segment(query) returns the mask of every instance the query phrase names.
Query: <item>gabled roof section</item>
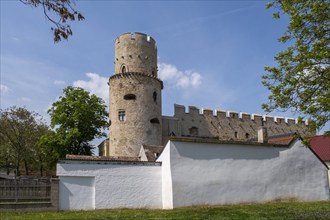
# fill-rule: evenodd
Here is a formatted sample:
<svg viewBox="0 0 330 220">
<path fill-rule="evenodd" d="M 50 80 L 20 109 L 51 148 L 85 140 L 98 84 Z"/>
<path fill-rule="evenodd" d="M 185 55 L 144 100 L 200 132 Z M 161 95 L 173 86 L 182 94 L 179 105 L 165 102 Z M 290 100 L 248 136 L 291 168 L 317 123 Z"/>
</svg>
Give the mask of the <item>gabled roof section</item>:
<svg viewBox="0 0 330 220">
<path fill-rule="evenodd" d="M 326 161 L 330 161 L 330 137 L 322 136 L 313 136 L 310 141 L 310 145 L 314 152 L 319 156 L 321 160 Z"/>
</svg>

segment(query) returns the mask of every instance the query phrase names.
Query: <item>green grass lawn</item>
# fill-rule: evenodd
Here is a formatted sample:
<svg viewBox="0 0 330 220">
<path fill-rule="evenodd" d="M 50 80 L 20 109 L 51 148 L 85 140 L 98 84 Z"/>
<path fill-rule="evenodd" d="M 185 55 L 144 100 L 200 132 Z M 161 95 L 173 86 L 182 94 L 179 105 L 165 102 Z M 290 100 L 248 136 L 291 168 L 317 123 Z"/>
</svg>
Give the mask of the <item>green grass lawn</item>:
<svg viewBox="0 0 330 220">
<path fill-rule="evenodd" d="M 86 211 L 71 211 L 49 212 L 4 212 L 0 213 L 0 220 L 19 219 L 29 219 L 33 220 L 44 219 L 78 219 L 98 219 L 102 220 L 109 219 L 187 219 L 199 219 L 203 220 L 212 219 L 280 219 L 295 219 L 299 220 L 304 219 L 309 220 L 330 219 L 330 201 L 325 202 L 301 203 L 296 202 L 276 203 L 254 204 L 230 205 L 180 208 L 172 210 L 150 210 L 140 209 L 136 210 L 128 209 L 106 210 Z"/>
</svg>

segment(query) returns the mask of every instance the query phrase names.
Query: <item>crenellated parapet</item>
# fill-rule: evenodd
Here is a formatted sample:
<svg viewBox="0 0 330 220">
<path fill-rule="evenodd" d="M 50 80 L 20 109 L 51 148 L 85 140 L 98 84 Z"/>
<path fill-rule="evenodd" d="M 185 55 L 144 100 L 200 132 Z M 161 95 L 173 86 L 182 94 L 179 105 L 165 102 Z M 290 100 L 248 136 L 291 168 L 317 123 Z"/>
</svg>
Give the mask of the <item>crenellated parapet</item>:
<svg viewBox="0 0 330 220">
<path fill-rule="evenodd" d="M 163 128 L 163 136 L 171 133 L 171 134 L 175 133 L 177 136 L 181 136 L 207 138 L 215 138 L 223 140 L 248 140 L 257 137 L 257 131 L 260 126 L 267 128 L 269 136 L 297 133 L 303 136 L 308 135 L 308 125 L 307 121 L 298 121 L 297 119 L 287 118 L 280 116 L 275 116 L 255 114 L 241 112 L 218 110 L 214 110 L 207 108 L 200 108 L 193 106 L 189 106 L 186 112 L 186 106 L 174 104 L 174 114 L 172 121 L 168 118 L 166 119 L 167 123 L 176 128 L 176 131 L 172 130 L 170 131 Z M 173 125 L 177 122 L 177 126 Z"/>
<path fill-rule="evenodd" d="M 129 40 L 134 41 L 138 43 L 148 43 L 152 45 L 155 49 L 157 49 L 155 40 L 150 36 L 146 34 L 138 32 L 126 32 L 128 33 L 124 33 L 115 39 L 115 44 L 119 44 L 124 41 L 125 42 Z"/>
<path fill-rule="evenodd" d="M 267 123 L 286 124 L 292 125 L 295 124 L 304 124 L 308 127 L 308 120 L 303 120 L 299 122 L 298 119 L 291 118 L 289 117 L 277 116 L 263 115 L 251 113 L 241 112 L 230 111 L 218 110 L 217 109 L 213 110 L 208 108 L 201 108 L 201 109 L 195 106 L 188 106 L 188 111 L 186 111 L 186 107 L 182 105 L 175 104 L 174 107 L 174 115 L 180 115 L 184 113 L 185 115 L 189 117 L 189 115 L 194 116 L 198 115 L 203 116 L 212 116 L 219 119 L 231 119 L 235 120 L 254 121 L 262 121 Z"/>
</svg>

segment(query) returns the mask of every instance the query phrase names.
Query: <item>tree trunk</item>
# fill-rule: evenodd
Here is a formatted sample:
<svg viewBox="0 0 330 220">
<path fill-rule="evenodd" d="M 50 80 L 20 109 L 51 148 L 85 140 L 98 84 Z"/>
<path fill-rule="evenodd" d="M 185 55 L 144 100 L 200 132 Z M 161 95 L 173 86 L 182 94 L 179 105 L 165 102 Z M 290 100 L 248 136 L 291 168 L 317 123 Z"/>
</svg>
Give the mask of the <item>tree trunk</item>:
<svg viewBox="0 0 330 220">
<path fill-rule="evenodd" d="M 25 172 L 26 175 L 29 175 L 28 164 L 26 160 L 24 160 Z"/>
<path fill-rule="evenodd" d="M 19 168 L 20 164 L 19 159 L 19 155 L 17 151 L 16 156 L 16 165 L 15 176 L 20 176 L 20 172 Z"/>
<path fill-rule="evenodd" d="M 43 176 L 43 165 L 41 163 L 40 168 L 40 176 Z"/>
</svg>

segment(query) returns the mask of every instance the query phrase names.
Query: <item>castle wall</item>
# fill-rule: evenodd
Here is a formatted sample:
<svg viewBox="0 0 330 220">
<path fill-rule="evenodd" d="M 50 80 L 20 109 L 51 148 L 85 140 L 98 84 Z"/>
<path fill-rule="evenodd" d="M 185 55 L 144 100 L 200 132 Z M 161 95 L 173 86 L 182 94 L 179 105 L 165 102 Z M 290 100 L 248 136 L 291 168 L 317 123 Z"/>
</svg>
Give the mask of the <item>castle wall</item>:
<svg viewBox="0 0 330 220">
<path fill-rule="evenodd" d="M 57 174 L 60 180 L 59 195 L 60 210 L 83 210 L 104 209 L 127 208 L 162 208 L 162 193 L 161 189 L 162 181 L 161 167 L 159 163 L 127 162 L 95 161 L 74 161 L 64 160 L 57 163 Z"/>
<path fill-rule="evenodd" d="M 180 128 L 181 123 L 179 123 L 179 119 L 173 117 L 163 116 L 162 117 L 162 146 L 165 146 L 171 136 L 181 136 L 181 126 Z"/>
<path fill-rule="evenodd" d="M 182 139 L 171 139 L 166 146 L 163 152 L 157 161 L 162 162 L 163 174 L 163 181 L 166 180 L 166 184 L 163 184 L 163 208 L 173 208 L 198 205 L 214 205 L 253 202 L 264 202 L 278 200 L 316 201 L 329 199 L 328 171 L 325 165 L 312 153 L 310 149 L 305 147 L 301 142 L 296 140 L 291 146 L 275 146 L 260 144 L 244 144 L 225 142 L 221 143 L 196 141 L 192 142 Z"/>
<path fill-rule="evenodd" d="M 170 209 L 178 207 L 200 205 L 214 205 L 251 202 L 264 202 L 278 200 L 316 201 L 329 200 L 328 168 L 306 147 L 298 139 L 289 146 L 284 145 L 278 146 L 255 143 L 181 138 L 172 138 L 168 143 L 156 162 L 126 161 L 80 160 L 59 160 L 57 164 L 57 176 L 59 176 L 59 206 L 61 210 L 74 210 L 132 208 L 139 208 Z"/>
<path fill-rule="evenodd" d="M 122 156 L 137 157 L 139 154 L 140 148 L 142 144 L 153 145 L 161 145 L 162 131 L 161 108 L 161 96 L 162 82 L 156 78 L 142 74 L 134 73 L 127 73 L 123 74 L 117 74 L 111 77 L 109 82 L 110 88 L 110 116 L 111 124 L 109 128 L 110 132 L 110 156 Z M 120 111 L 125 113 L 124 118 L 119 118 Z"/>
<path fill-rule="evenodd" d="M 204 109 L 200 110 L 199 108 L 191 106 L 188 107 L 188 112 L 185 111 L 185 106 L 179 105 L 175 105 L 174 115 L 172 119 L 168 116 L 166 120 L 173 125 L 170 127 L 163 127 L 163 140 L 165 140 L 167 135 L 173 132 L 175 133 L 177 137 L 189 137 L 212 138 L 223 140 L 247 140 L 257 138 L 257 131 L 260 126 L 263 126 L 267 128 L 268 136 L 273 136 L 285 134 L 295 133 L 295 132 L 303 136 L 308 135 L 308 126 L 305 121 L 298 123 L 296 119 L 268 116 L 264 116 L 256 114 L 232 112 L 227 112 L 219 110 Z M 171 130 L 172 127 L 176 127 L 180 129 L 180 131 L 175 132 L 175 129 Z"/>
</svg>

